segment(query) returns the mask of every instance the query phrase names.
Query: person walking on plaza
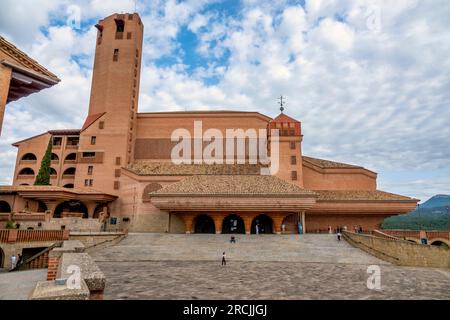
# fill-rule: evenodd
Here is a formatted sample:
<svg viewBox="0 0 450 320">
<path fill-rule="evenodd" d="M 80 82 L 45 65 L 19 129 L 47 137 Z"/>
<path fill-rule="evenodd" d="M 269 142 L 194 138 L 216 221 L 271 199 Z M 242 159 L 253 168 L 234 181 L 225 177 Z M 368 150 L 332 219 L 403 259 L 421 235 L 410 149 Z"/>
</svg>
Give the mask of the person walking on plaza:
<svg viewBox="0 0 450 320">
<path fill-rule="evenodd" d="M 16 265 L 16 266 L 20 266 L 23 262 L 23 256 L 20 254 L 18 254 L 18 259 Z"/>
<path fill-rule="evenodd" d="M 223 252 L 222 257 L 222 266 L 226 266 L 226 254 L 227 253 Z"/>
<path fill-rule="evenodd" d="M 255 227 L 256 235 L 259 235 L 259 224 L 256 224 Z"/>
<path fill-rule="evenodd" d="M 341 234 L 340 230 L 337 234 L 337 237 L 338 241 L 341 241 Z"/>
<path fill-rule="evenodd" d="M 11 258 L 11 270 L 13 270 L 16 266 L 17 261 L 17 257 L 14 255 L 12 255 Z"/>
</svg>

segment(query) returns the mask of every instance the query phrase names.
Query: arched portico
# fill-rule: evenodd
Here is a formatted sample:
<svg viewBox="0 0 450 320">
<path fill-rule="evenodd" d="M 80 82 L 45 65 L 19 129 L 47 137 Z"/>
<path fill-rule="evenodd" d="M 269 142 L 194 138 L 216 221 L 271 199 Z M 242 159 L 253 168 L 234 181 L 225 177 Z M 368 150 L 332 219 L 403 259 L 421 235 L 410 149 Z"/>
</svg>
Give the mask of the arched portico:
<svg viewBox="0 0 450 320">
<path fill-rule="evenodd" d="M 244 221 L 239 215 L 235 214 L 230 214 L 223 219 L 222 224 L 222 234 L 245 234 L 245 225 Z"/>
<path fill-rule="evenodd" d="M 215 234 L 216 232 L 215 224 L 214 219 L 210 216 L 206 214 L 201 214 L 194 219 L 194 232 L 200 234 Z"/>
<path fill-rule="evenodd" d="M 266 214 L 261 214 L 259 215 L 253 219 L 251 227 L 251 233 L 254 234 L 273 234 L 274 232 L 274 226 L 272 218 Z"/>
<path fill-rule="evenodd" d="M 57 206 L 56 207 L 53 216 L 55 218 L 61 218 L 63 212 L 76 213 L 81 213 L 83 214 L 83 218 L 88 218 L 88 209 L 84 203 L 80 201 L 68 201 L 61 203 Z"/>
</svg>

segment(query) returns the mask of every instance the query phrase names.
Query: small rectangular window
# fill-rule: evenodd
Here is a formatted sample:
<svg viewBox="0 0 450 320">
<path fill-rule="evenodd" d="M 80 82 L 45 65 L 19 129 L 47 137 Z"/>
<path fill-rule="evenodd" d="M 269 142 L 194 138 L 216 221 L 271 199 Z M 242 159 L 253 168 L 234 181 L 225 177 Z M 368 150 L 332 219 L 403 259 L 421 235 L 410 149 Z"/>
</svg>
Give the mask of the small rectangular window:
<svg viewBox="0 0 450 320">
<path fill-rule="evenodd" d="M 291 156 L 291 165 L 296 165 L 297 164 L 297 160 L 296 156 Z"/>
<path fill-rule="evenodd" d="M 293 136 L 295 135 L 295 129 L 290 129 L 290 135 Z"/>
<path fill-rule="evenodd" d="M 128 40 L 132 38 L 132 33 L 131 32 L 127 32 L 127 38 Z"/>
<path fill-rule="evenodd" d="M 93 173 L 93 166 L 88 166 L 88 175 L 92 175 Z"/>
<path fill-rule="evenodd" d="M 114 181 L 114 190 L 118 190 L 120 187 L 120 182 L 118 181 Z"/>
<path fill-rule="evenodd" d="M 99 129 L 104 129 L 104 121 L 100 121 L 99 124 Z"/>
<path fill-rule="evenodd" d="M 119 49 L 114 49 L 113 61 L 118 61 L 119 57 Z"/>
<path fill-rule="evenodd" d="M 290 148 L 291 150 L 295 150 L 296 148 L 296 143 L 292 141 L 290 143 Z"/>
<path fill-rule="evenodd" d="M 53 146 L 61 146 L 62 142 L 62 137 L 54 137 L 53 140 Z"/>
<path fill-rule="evenodd" d="M 87 179 L 85 179 L 84 184 L 86 187 L 89 186 L 89 180 Z"/>
<path fill-rule="evenodd" d="M 291 173 L 291 177 L 292 181 L 296 181 L 297 179 L 297 171 L 292 171 Z"/>
<path fill-rule="evenodd" d="M 121 165 L 121 157 L 116 157 L 116 165 Z"/>
<path fill-rule="evenodd" d="M 115 177 L 117 178 L 121 176 L 121 169 L 115 169 Z"/>
<path fill-rule="evenodd" d="M 89 181 L 89 186 L 92 187 L 93 185 L 93 181 L 91 178 Z"/>
<path fill-rule="evenodd" d="M 96 136 L 92 136 L 91 139 L 91 145 L 95 145 L 96 143 Z"/>
<path fill-rule="evenodd" d="M 133 20 L 133 14 L 129 14 L 128 16 L 128 20 Z"/>
</svg>

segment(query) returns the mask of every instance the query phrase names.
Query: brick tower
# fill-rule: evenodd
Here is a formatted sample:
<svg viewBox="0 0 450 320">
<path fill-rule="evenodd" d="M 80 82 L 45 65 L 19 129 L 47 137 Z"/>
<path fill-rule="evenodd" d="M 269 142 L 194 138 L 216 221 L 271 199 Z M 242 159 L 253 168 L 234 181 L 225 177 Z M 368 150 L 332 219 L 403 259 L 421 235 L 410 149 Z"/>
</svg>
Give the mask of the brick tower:
<svg viewBox="0 0 450 320">
<path fill-rule="evenodd" d="M 271 121 L 268 126 L 268 130 L 269 134 L 271 129 L 279 129 L 279 170 L 276 176 L 287 181 L 289 181 L 303 188 L 303 177 L 302 154 L 302 148 L 301 144 L 302 140 L 301 126 L 300 122 L 282 113 Z M 269 136 L 269 146 L 272 138 Z"/>
<path fill-rule="evenodd" d="M 144 27 L 138 13 L 133 14 L 114 14 L 100 21 L 96 26 L 98 30 L 89 109 L 89 113 L 81 132 L 80 139 L 75 187 L 86 187 L 113 193 L 118 193 L 120 189 L 119 179 L 121 174 L 120 168 L 132 162 L 136 125 L 136 117 L 138 102 L 143 36 Z"/>
</svg>

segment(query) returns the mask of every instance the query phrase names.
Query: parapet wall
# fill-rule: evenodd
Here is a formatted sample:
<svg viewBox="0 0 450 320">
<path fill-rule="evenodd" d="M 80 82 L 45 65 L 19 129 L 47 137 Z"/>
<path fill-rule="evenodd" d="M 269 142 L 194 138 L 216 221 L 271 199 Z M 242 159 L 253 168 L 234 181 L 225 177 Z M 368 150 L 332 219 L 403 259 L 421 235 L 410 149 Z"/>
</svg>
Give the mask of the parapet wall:
<svg viewBox="0 0 450 320">
<path fill-rule="evenodd" d="M 350 232 L 344 232 L 343 236 L 349 243 L 381 259 L 397 265 L 425 267 L 446 268 L 450 268 L 450 250 L 433 246 L 423 245 L 417 244 L 402 240 L 398 240 L 386 238 L 376 237 L 371 235 L 357 234 Z"/>
</svg>

